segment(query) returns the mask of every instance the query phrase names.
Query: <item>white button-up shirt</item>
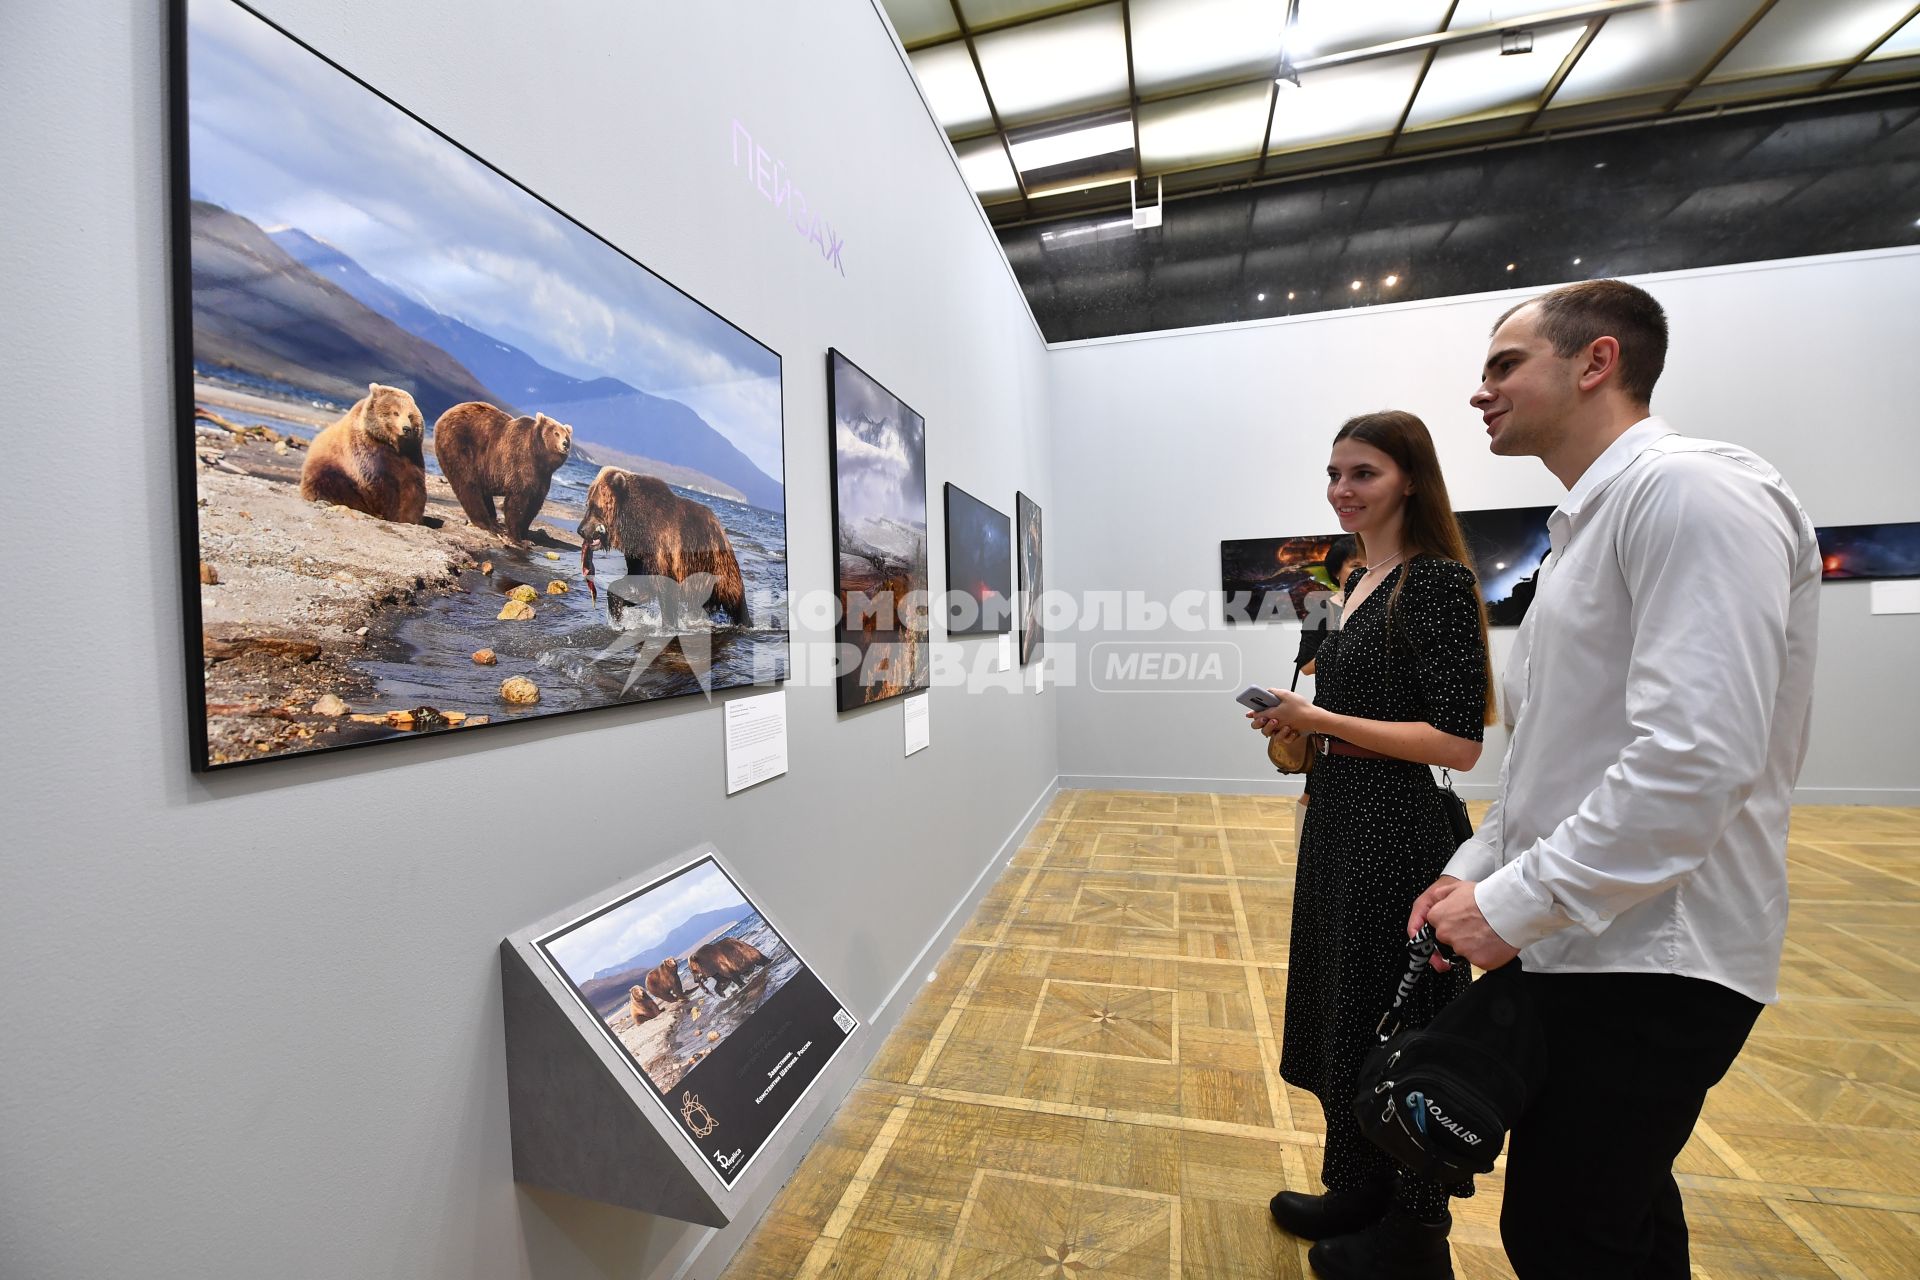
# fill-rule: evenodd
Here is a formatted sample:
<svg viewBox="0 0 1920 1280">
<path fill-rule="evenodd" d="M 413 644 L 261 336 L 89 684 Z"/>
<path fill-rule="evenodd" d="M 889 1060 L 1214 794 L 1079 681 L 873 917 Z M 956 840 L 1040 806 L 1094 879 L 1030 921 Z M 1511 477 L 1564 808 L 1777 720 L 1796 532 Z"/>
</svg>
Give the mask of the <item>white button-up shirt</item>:
<svg viewBox="0 0 1920 1280">
<path fill-rule="evenodd" d="M 1476 899 L 1488 922 L 1534 972 L 1667 972 L 1712 980 L 1765 1003 L 1774 1001 L 1788 908 L 1785 852 L 1791 795 L 1808 743 L 1821 569 L 1813 525 L 1778 472 L 1739 446 L 1677 435 L 1658 417 L 1631 427 L 1586 470 L 1548 521 L 1552 549 L 1504 674 L 1503 698 L 1518 711 L 1496 803 L 1474 836 L 1449 862 L 1447 874 L 1479 882 Z"/>
</svg>

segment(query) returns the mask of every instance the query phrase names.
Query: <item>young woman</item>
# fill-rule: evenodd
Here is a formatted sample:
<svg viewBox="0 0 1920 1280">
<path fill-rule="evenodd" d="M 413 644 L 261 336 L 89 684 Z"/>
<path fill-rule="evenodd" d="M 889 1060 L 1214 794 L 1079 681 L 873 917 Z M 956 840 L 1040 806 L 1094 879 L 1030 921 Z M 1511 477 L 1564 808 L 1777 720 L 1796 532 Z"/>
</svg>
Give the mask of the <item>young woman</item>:
<svg viewBox="0 0 1920 1280">
<path fill-rule="evenodd" d="M 1471 768 L 1494 709 L 1484 610 L 1427 428 L 1411 413 L 1388 411 L 1354 417 L 1335 436 L 1328 471 L 1328 499 L 1368 568 L 1348 573 L 1341 627 L 1319 649 L 1315 700 L 1277 689 L 1280 705 L 1253 718 L 1263 733 L 1324 734 L 1320 757 L 1306 780 L 1309 796 L 1297 866 L 1281 1075 L 1319 1098 L 1327 1121 L 1322 1196 L 1286 1190 L 1273 1198 L 1272 1214 L 1284 1229 L 1318 1242 L 1309 1255 L 1317 1274 L 1330 1280 L 1395 1278 L 1452 1280 L 1446 1239 L 1451 1223 L 1442 1186 L 1401 1173 L 1388 1157 L 1361 1137 L 1351 1111 L 1359 1066 L 1406 962 L 1406 924 L 1414 899 L 1438 877 L 1455 846 L 1430 765 Z M 1416 988 L 1409 1022 L 1417 1026 L 1466 987 L 1466 965 L 1430 975 Z"/>
</svg>

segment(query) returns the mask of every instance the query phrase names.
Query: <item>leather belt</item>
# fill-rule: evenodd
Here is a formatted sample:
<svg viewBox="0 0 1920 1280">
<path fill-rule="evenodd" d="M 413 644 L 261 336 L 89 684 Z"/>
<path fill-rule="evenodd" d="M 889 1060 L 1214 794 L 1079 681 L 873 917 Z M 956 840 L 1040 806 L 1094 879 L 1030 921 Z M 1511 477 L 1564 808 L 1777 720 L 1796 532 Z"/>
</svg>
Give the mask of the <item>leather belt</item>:
<svg viewBox="0 0 1920 1280">
<path fill-rule="evenodd" d="M 1354 744 L 1330 735 L 1322 735 L 1322 749 L 1331 754 L 1364 759 L 1383 760 L 1400 760 L 1400 758 Z"/>
</svg>

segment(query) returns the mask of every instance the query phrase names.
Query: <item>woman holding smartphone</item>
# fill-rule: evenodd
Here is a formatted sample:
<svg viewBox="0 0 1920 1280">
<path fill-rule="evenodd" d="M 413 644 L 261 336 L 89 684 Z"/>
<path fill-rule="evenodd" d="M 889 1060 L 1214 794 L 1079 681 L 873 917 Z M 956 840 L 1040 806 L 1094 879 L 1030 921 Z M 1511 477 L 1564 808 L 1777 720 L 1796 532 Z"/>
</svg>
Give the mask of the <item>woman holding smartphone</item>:
<svg viewBox="0 0 1920 1280">
<path fill-rule="evenodd" d="M 1440 1184 L 1408 1175 L 1360 1135 L 1351 1109 L 1359 1067 L 1406 963 L 1406 922 L 1414 899 L 1437 878 L 1456 846 L 1442 796 L 1428 766 L 1467 769 L 1477 761 L 1494 709 L 1485 612 L 1428 431 L 1414 414 L 1385 410 L 1350 419 L 1336 434 L 1328 467 L 1328 499 L 1367 568 L 1347 574 L 1341 628 L 1329 634 L 1318 653 L 1315 699 L 1278 689 L 1279 706 L 1251 715 L 1255 726 L 1270 735 L 1323 734 L 1322 751 L 1310 774 L 1297 868 L 1281 1069 L 1284 1080 L 1317 1096 L 1325 1114 L 1324 1195 L 1288 1189 L 1273 1197 L 1272 1213 L 1283 1229 L 1318 1242 L 1308 1255 L 1318 1274 L 1331 1280 L 1394 1278 L 1451 1280 L 1447 1194 Z M 1420 1025 L 1467 986 L 1467 966 L 1429 975 L 1412 993 L 1409 1025 Z"/>
</svg>

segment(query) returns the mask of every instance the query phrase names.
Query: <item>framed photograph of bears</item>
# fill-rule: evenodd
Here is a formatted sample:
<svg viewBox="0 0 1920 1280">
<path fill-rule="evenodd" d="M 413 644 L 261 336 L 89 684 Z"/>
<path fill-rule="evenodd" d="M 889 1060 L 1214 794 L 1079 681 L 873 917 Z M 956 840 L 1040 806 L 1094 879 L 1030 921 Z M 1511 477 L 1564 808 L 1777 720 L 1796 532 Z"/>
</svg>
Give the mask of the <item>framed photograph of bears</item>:
<svg viewBox="0 0 1920 1280">
<path fill-rule="evenodd" d="M 930 593 L 924 418 L 835 349 L 829 351 L 827 373 L 831 433 L 832 510 L 835 530 L 838 668 L 836 672 L 837 707 L 842 712 L 930 687 Z"/>
<path fill-rule="evenodd" d="M 731 1187 L 859 1024 L 710 853 L 533 939 L 535 948 L 718 1176 Z"/>
<path fill-rule="evenodd" d="M 786 679 L 790 668 L 782 365 L 776 352 L 238 0 L 175 0 L 172 12 L 172 206 L 178 458 L 194 768 L 209 769 L 430 733 Z"/>
</svg>

